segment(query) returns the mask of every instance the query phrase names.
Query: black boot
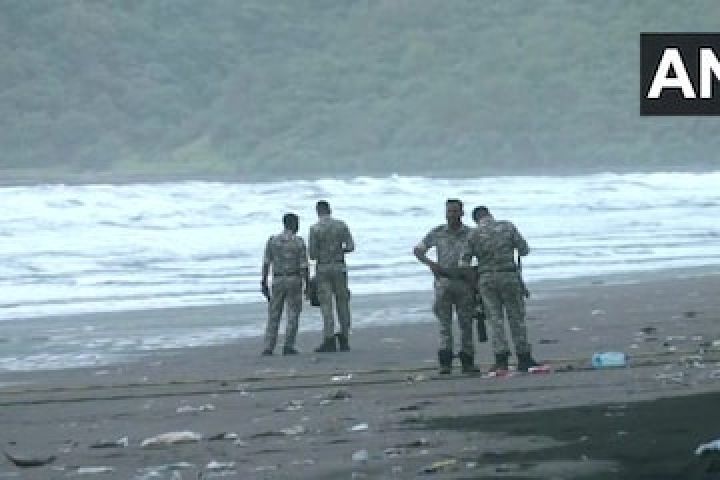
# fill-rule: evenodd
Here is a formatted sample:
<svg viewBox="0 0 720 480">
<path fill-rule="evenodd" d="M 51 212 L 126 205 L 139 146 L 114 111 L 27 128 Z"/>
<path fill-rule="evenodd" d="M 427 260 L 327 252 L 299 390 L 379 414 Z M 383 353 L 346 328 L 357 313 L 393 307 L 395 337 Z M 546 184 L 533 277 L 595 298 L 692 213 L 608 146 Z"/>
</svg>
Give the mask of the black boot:
<svg viewBox="0 0 720 480">
<path fill-rule="evenodd" d="M 467 374 L 478 373 L 481 371 L 474 365 L 474 357 L 469 354 L 461 351 L 458 355 L 461 361 L 462 367 L 462 373 Z"/>
<path fill-rule="evenodd" d="M 288 346 L 284 346 L 282 352 L 283 355 L 295 355 L 299 353 L 294 347 Z"/>
<path fill-rule="evenodd" d="M 334 336 L 336 336 L 338 345 L 339 345 L 339 349 L 341 352 L 345 352 L 350 351 L 349 342 L 348 336 L 344 334 L 340 333 L 338 333 Z"/>
<path fill-rule="evenodd" d="M 540 366 L 541 365 L 534 360 L 529 352 L 525 353 L 518 353 L 517 358 L 518 356 L 518 371 L 526 372 L 531 368 Z"/>
<path fill-rule="evenodd" d="M 325 338 L 322 344 L 313 351 L 319 353 L 336 352 L 337 350 L 336 341 L 335 336 L 331 337 Z"/>
<path fill-rule="evenodd" d="M 452 371 L 452 366 L 453 352 L 450 350 L 438 350 L 439 374 L 450 374 Z"/>
<path fill-rule="evenodd" d="M 509 368 L 508 360 L 509 356 L 509 352 L 504 352 L 500 353 L 495 353 L 495 364 L 491 367 L 490 371 L 493 372 L 498 373 L 507 371 Z"/>
</svg>

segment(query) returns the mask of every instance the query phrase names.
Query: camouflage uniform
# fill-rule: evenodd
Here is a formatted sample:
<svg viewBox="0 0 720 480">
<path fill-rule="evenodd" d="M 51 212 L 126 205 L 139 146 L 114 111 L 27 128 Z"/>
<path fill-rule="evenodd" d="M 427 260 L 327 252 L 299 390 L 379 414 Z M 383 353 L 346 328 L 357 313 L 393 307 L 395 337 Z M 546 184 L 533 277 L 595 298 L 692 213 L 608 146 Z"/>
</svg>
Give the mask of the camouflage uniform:
<svg viewBox="0 0 720 480">
<path fill-rule="evenodd" d="M 476 229 L 472 233 L 461 259 L 461 266 L 469 266 L 474 255 L 478 260 L 478 287 L 493 334 L 493 349 L 495 354 L 510 353 L 504 325 L 504 317 L 506 312 L 517 355 L 530 353 L 531 348 L 528 342 L 525 321 L 524 287 L 515 263 L 514 253 L 516 248 L 520 256 L 526 256 L 529 251 L 528 244 L 512 223 L 489 218 L 480 220 Z"/>
<path fill-rule="evenodd" d="M 316 260 L 316 275 L 318 294 L 323 322 L 323 335 L 326 340 L 334 336 L 335 324 L 333 312 L 333 297 L 334 295 L 340 332 L 346 339 L 351 325 L 351 317 L 349 305 L 350 292 L 348 288 L 347 271 L 344 257 L 346 251 L 354 251 L 354 242 L 348 227 L 343 221 L 333 218 L 329 215 L 324 215 L 310 228 L 308 249 L 310 259 Z"/>
<path fill-rule="evenodd" d="M 472 284 L 460 276 L 458 267 L 461 254 L 464 250 L 472 229 L 464 224 L 457 230 L 452 230 L 445 224 L 434 228 L 426 235 L 419 246 L 429 249 L 435 246 L 437 253 L 437 263 L 449 271 L 449 277 L 437 276 L 434 281 L 434 297 L 433 311 L 440 324 L 440 349 L 453 352 L 452 313 L 453 306 L 455 307 L 457 319 L 461 334 L 462 352 L 474 356 L 473 328 L 472 317 L 475 309 L 474 292 Z"/>
<path fill-rule="evenodd" d="M 286 231 L 280 234 L 271 236 L 268 240 L 265 249 L 263 263 L 272 265 L 273 280 L 268 309 L 268 321 L 265 334 L 265 349 L 272 351 L 276 344 L 279 325 L 285 303 L 287 303 L 287 322 L 285 334 L 285 348 L 293 348 L 298 329 L 298 320 L 302 307 L 302 296 L 303 272 L 307 267 L 307 252 L 304 240 L 299 236 Z"/>
</svg>

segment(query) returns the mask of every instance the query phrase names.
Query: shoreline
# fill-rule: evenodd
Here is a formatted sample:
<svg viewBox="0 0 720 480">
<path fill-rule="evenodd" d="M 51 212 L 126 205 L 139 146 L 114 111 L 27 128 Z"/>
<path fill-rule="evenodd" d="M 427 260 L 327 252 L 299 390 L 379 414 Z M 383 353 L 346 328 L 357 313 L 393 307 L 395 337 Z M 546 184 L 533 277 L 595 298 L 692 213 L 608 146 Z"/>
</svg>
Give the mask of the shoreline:
<svg viewBox="0 0 720 480">
<path fill-rule="evenodd" d="M 239 344 L 243 350 L 261 344 L 267 313 L 265 301 L 252 303 L 57 315 L 0 321 L 4 328 L 0 338 L 0 384 L 4 375 L 21 376 L 25 373 L 91 369 L 113 369 L 144 361 L 155 356 L 182 355 L 187 352 L 229 348 Z M 720 272 L 715 266 L 583 277 L 574 279 L 549 280 L 530 284 L 531 296 L 528 302 L 528 322 L 531 339 L 541 340 L 532 323 L 573 299 L 595 296 L 608 299 L 607 291 L 620 292 L 626 289 L 652 290 L 654 284 L 666 288 L 676 282 L 706 283 L 720 277 Z M 366 338 L 389 336 L 401 336 L 407 328 L 422 329 L 432 338 L 436 333 L 436 321 L 431 310 L 432 290 L 397 293 L 384 293 L 353 296 L 351 303 L 353 314 L 353 334 Z M 319 309 L 305 304 L 300 318 L 299 345 L 306 354 L 311 351 L 322 325 Z M 487 345 L 478 345 L 478 360 L 488 363 L 492 360 Z M 604 300 L 596 299 L 590 310 L 605 311 Z M 278 338 L 281 343 L 285 322 L 283 318 Z M 45 350 L 56 355 L 69 355 L 64 361 L 62 356 L 43 355 Z M 541 324 L 541 329 L 552 329 L 549 325 Z M 547 344 L 538 346 L 544 349 L 552 347 Z"/>
</svg>

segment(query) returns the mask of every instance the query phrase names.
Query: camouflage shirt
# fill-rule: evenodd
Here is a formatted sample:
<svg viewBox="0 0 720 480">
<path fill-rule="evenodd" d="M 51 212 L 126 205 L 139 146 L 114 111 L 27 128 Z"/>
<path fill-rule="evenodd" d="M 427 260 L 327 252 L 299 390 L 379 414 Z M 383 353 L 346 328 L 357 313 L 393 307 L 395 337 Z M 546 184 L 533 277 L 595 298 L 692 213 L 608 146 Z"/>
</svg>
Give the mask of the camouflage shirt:
<svg viewBox="0 0 720 480">
<path fill-rule="evenodd" d="M 353 251 L 355 247 L 353 239 L 349 229 L 343 221 L 335 219 L 328 215 L 324 215 L 319 218 L 318 222 L 310 227 L 309 236 L 309 246 L 308 250 L 310 259 L 317 261 L 317 266 L 319 270 L 328 269 L 334 269 L 345 270 L 345 253 Z"/>
<path fill-rule="evenodd" d="M 432 229 L 422 240 L 420 246 L 430 249 L 435 246 L 437 254 L 437 262 L 441 267 L 450 268 L 457 268 L 461 255 L 464 250 L 472 229 L 466 225 L 462 225 L 458 230 L 453 230 L 448 227 L 446 223 Z"/>
<path fill-rule="evenodd" d="M 307 251 L 304 240 L 299 236 L 286 231 L 280 234 L 271 236 L 267 241 L 264 253 L 263 264 L 272 264 L 273 275 L 300 275 L 303 270 L 307 268 Z"/>
<path fill-rule="evenodd" d="M 471 266 L 472 257 L 477 257 L 479 272 L 488 271 L 513 271 L 516 267 L 514 253 L 516 248 L 520 256 L 526 256 L 529 252 L 528 244 L 514 225 L 508 221 L 500 221 L 490 218 L 479 222 L 477 227 L 472 232 L 465 250 L 462 255 L 460 266 Z"/>
</svg>

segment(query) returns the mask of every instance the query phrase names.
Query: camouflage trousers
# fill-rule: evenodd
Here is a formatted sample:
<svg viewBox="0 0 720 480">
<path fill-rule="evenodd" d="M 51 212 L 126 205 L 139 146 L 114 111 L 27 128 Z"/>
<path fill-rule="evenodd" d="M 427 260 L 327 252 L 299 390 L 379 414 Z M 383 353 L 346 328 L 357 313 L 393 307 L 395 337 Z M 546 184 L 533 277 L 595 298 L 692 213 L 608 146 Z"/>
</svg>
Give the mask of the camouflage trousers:
<svg viewBox="0 0 720 480">
<path fill-rule="evenodd" d="M 433 311 L 439 322 L 440 330 L 440 349 L 454 351 L 452 320 L 453 307 L 454 307 L 461 336 L 461 351 L 469 355 L 474 355 L 473 326 L 473 321 L 472 317 L 475 309 L 474 289 L 470 283 L 461 280 L 435 279 L 434 290 L 435 295 L 433 307 Z"/>
<path fill-rule="evenodd" d="M 302 309 L 302 278 L 299 276 L 273 276 L 271 296 L 268 307 L 268 320 L 265 333 L 265 348 L 272 351 L 276 345 L 279 326 L 285 304 L 287 304 L 287 320 L 284 347 L 294 347 L 298 329 L 298 321 L 300 313 Z"/>
<path fill-rule="evenodd" d="M 478 280 L 478 287 L 483 303 L 487 320 L 492 331 L 493 343 L 493 350 L 495 354 L 510 352 L 505 329 L 505 314 L 507 317 L 509 326 L 515 348 L 516 354 L 530 353 L 531 348 L 527 338 L 527 330 L 525 322 L 525 305 L 524 292 L 516 272 L 495 272 L 493 273 L 480 273 Z"/>
<path fill-rule="evenodd" d="M 338 320 L 340 328 L 340 333 L 347 336 L 349 332 L 351 324 L 351 317 L 349 305 L 350 293 L 348 288 L 347 271 L 331 270 L 325 271 L 318 271 L 316 275 L 318 295 L 323 323 L 323 334 L 324 338 L 329 338 L 334 336 L 335 332 L 335 322 L 333 310 L 333 299 L 334 297 Z"/>
</svg>

